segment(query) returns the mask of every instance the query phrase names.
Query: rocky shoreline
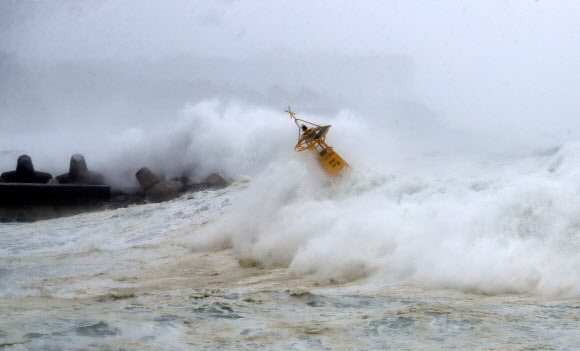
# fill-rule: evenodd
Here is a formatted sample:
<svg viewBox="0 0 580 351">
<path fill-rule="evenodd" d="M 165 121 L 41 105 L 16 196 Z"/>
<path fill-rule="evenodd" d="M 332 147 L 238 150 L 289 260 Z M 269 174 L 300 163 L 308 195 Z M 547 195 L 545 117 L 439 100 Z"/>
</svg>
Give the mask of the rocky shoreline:
<svg viewBox="0 0 580 351">
<path fill-rule="evenodd" d="M 135 175 L 141 189 L 126 190 L 112 189 L 105 181 L 106 177 L 97 172 L 89 171 L 84 156 L 77 154 L 71 156 L 69 172 L 53 178 L 50 173 L 36 171 L 33 166 L 31 158 L 27 155 L 22 155 L 18 158 L 16 170 L 2 173 L 0 177 L 0 223 L 25 222 L 63 217 L 87 212 L 114 209 L 137 205 L 167 201 L 174 199 L 185 193 L 200 191 L 208 189 L 218 189 L 227 187 L 230 183 L 217 173 L 210 174 L 201 182 L 195 182 L 190 178 L 183 176 L 165 180 L 146 167 L 140 168 Z"/>
</svg>

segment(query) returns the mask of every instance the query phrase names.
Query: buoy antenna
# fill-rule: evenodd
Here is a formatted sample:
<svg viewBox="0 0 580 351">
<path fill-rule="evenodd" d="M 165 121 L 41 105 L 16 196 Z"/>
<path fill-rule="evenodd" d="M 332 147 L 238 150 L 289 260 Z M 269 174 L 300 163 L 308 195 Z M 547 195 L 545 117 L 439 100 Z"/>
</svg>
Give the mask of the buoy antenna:
<svg viewBox="0 0 580 351">
<path fill-rule="evenodd" d="M 285 110 L 285 112 L 289 113 L 291 118 L 296 119 L 295 114 L 296 113 L 292 112 L 290 106 L 288 106 L 288 110 Z"/>
</svg>

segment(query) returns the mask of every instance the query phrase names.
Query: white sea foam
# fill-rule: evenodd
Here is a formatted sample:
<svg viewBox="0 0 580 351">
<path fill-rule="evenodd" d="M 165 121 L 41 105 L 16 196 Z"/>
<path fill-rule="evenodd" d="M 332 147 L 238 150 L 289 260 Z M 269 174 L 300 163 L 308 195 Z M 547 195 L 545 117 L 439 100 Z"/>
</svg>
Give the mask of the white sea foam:
<svg viewBox="0 0 580 351">
<path fill-rule="evenodd" d="M 119 184 L 133 178 L 132 173 L 115 175 L 114 169 L 130 169 L 148 165 L 170 174 L 192 168 L 202 175 L 215 170 L 236 179 L 245 174 L 251 175 L 251 184 L 228 214 L 191 236 L 191 245 L 196 249 L 234 248 L 243 264 L 286 268 L 297 274 L 313 274 L 320 282 L 342 282 L 365 278 L 368 284 L 399 282 L 428 287 L 443 287 L 489 293 L 516 292 L 570 296 L 580 295 L 579 278 L 580 182 L 580 144 L 568 143 L 552 154 L 486 155 L 471 149 L 456 152 L 454 140 L 432 138 L 424 142 L 390 126 L 382 127 L 375 118 L 345 110 L 335 115 L 298 115 L 314 122 L 333 124 L 327 140 L 352 166 L 352 171 L 340 180 L 330 181 L 308 153 L 293 153 L 292 148 L 297 133 L 291 120 L 283 112 L 231 102 L 212 100 L 189 106 L 163 131 L 127 130 L 124 137 L 114 136 L 102 151 L 101 160 L 108 158 L 111 172 Z M 58 239 L 38 227 L 45 249 L 57 245 Z M 89 245 L 87 239 L 68 239 L 62 245 Z M 121 238 L 139 228 L 148 231 L 146 222 L 132 227 Z"/>
<path fill-rule="evenodd" d="M 16 349 L 77 348 L 106 349 L 113 347 L 165 350 L 178 348 L 241 349 L 265 347 L 279 350 L 290 344 L 296 349 L 412 347 L 429 350 L 444 344 L 469 349 L 479 345 L 509 345 L 514 349 L 546 347 L 570 348 L 577 344 L 578 260 L 578 170 L 578 146 L 569 144 L 554 155 L 511 158 L 485 162 L 446 156 L 416 156 L 389 165 L 394 171 L 354 169 L 341 180 L 330 181 L 310 155 L 289 153 L 271 161 L 261 173 L 222 190 L 196 193 L 165 203 L 132 207 L 34 223 L 0 225 L 0 309 L 0 343 Z"/>
<path fill-rule="evenodd" d="M 342 282 L 366 277 L 367 284 L 400 282 L 427 287 L 459 289 L 493 294 L 510 292 L 572 296 L 580 296 L 580 257 L 578 249 L 580 244 L 580 185 L 577 181 L 580 157 L 579 144 L 568 144 L 553 156 L 512 157 L 489 161 L 459 159 L 451 155 L 414 157 L 374 172 L 364 168 L 356 168 L 342 180 L 330 181 L 316 167 L 315 162 L 306 155 L 275 161 L 263 173 L 256 177 L 243 197 L 222 220 L 196 234 L 192 244 L 195 249 L 233 247 L 245 264 L 288 267 L 290 271 L 299 274 L 313 274 L 320 282 Z"/>
</svg>

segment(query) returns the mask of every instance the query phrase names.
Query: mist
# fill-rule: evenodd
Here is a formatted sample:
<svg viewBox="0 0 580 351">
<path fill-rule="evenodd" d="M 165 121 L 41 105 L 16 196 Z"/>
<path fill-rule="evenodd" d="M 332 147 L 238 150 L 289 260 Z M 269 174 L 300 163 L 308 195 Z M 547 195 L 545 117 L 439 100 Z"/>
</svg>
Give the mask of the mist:
<svg viewBox="0 0 580 351">
<path fill-rule="evenodd" d="M 288 104 L 304 119 L 334 125 L 330 138 L 356 166 L 363 167 L 422 152 L 470 152 L 477 155 L 533 152 L 575 141 L 579 136 L 579 30 L 580 5 L 573 1 L 524 1 L 516 3 L 497 1 L 463 4 L 450 1 L 393 1 L 331 2 L 281 1 L 265 3 L 233 1 L 144 1 L 137 3 L 96 1 L 2 2 L 0 8 L 0 169 L 12 170 L 19 154 L 29 153 L 38 169 L 58 174 L 66 172 L 70 155 L 84 153 L 89 167 L 106 173 L 114 185 L 132 184 L 135 170 L 145 165 L 168 176 L 185 174 L 195 178 L 216 170 L 232 177 L 256 173 L 291 150 L 297 131 L 283 110 Z M 365 142 L 349 140 L 352 130 Z"/>
</svg>

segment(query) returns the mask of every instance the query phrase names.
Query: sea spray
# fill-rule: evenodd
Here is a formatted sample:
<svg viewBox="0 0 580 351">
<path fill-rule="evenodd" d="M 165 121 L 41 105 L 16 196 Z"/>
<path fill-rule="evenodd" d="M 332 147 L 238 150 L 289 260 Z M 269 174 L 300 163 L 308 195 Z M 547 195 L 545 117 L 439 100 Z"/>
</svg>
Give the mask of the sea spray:
<svg viewBox="0 0 580 351">
<path fill-rule="evenodd" d="M 401 282 L 426 287 L 449 288 L 489 293 L 516 292 L 578 296 L 579 267 L 580 189 L 579 176 L 580 146 L 570 142 L 550 153 L 516 153 L 508 149 L 502 154 L 483 153 L 481 148 L 465 148 L 459 152 L 454 150 L 454 138 L 443 139 L 435 146 L 416 136 L 412 138 L 391 126 L 382 126 L 379 120 L 345 110 L 335 115 L 314 115 L 308 118 L 333 125 L 327 139 L 351 164 L 353 172 L 340 181 L 329 181 L 309 154 L 295 154 L 296 129 L 283 111 L 217 100 L 206 100 L 185 108 L 180 116 L 167 121 L 165 130 L 133 129 L 119 133 L 128 137 L 111 136 L 106 143 L 86 140 L 84 145 L 91 148 L 91 164 L 109 165 L 105 172 L 119 184 L 134 182 L 134 172 L 144 165 L 165 170 L 166 175 L 193 170 L 198 174 L 219 170 L 236 179 L 247 173 L 251 179 L 249 189 L 242 193 L 226 217 L 210 222 L 190 239 L 195 249 L 234 248 L 242 265 L 287 268 L 291 273 L 311 275 L 321 282 L 342 282 L 365 278 L 367 282 Z M 67 160 L 71 156 L 57 153 L 49 157 Z M 41 163 L 42 157 L 34 156 Z"/>
<path fill-rule="evenodd" d="M 580 194 L 574 167 L 567 168 L 566 163 L 576 163 L 580 156 L 575 145 L 565 145 L 557 154 L 550 156 L 500 157 L 495 161 L 467 160 L 449 155 L 415 157 L 404 163 L 398 162 L 399 169 L 384 173 L 358 169 L 339 181 L 330 181 L 319 173 L 315 164 L 306 158 L 274 162 L 265 172 L 254 178 L 240 200 L 223 219 L 209 226 L 192 238 L 194 249 L 233 247 L 242 263 L 271 267 L 282 266 L 297 274 L 310 274 L 322 283 L 344 282 L 364 278 L 368 284 L 401 282 L 422 287 L 458 289 L 489 294 L 524 293 L 580 297 L 580 256 L 579 252 Z M 546 166 L 563 157 L 557 172 Z"/>
</svg>

